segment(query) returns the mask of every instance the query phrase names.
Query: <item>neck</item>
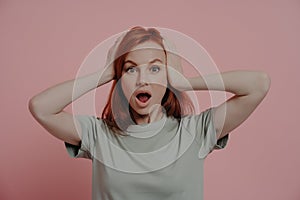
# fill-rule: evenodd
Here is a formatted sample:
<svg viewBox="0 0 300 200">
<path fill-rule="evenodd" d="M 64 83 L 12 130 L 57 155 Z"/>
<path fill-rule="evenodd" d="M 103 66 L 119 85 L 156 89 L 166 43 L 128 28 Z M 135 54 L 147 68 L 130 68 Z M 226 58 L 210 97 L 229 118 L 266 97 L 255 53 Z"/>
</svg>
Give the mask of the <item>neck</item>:
<svg viewBox="0 0 300 200">
<path fill-rule="evenodd" d="M 133 115 L 133 116 L 135 120 L 136 124 L 140 125 L 143 124 L 151 123 L 159 120 L 162 118 L 163 114 L 161 107 L 160 107 L 156 109 L 155 109 L 149 113 L 145 115 L 141 115 L 135 112 L 134 110 Z"/>
</svg>

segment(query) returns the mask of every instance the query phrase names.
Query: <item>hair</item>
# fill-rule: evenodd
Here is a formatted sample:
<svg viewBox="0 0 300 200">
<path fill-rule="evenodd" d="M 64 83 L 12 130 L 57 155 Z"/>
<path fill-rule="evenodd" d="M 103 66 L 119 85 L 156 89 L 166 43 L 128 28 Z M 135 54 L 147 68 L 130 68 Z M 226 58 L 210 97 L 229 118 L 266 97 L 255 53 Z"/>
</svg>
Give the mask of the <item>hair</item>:
<svg viewBox="0 0 300 200">
<path fill-rule="evenodd" d="M 146 29 L 140 26 L 135 26 L 128 31 L 124 36 L 122 40 L 116 50 L 114 59 L 113 64 L 115 75 L 109 95 L 108 100 L 103 110 L 102 114 L 102 118 L 107 125 L 110 129 L 114 130 L 113 132 L 120 135 L 124 135 L 122 130 L 126 130 L 128 126 L 135 123 L 133 116 L 133 110 L 129 104 L 124 94 L 121 86 L 117 81 L 121 78 L 125 60 L 131 49 L 140 44 L 147 41 L 152 41 L 158 44 L 162 47 L 167 61 L 167 54 L 165 48 L 163 44 L 163 39 L 159 31 L 154 28 L 150 28 Z M 194 111 L 193 105 L 190 99 L 186 93 L 178 91 L 169 84 L 164 95 L 162 99 L 161 103 L 167 116 L 172 116 L 180 121 L 182 116 Z"/>
</svg>

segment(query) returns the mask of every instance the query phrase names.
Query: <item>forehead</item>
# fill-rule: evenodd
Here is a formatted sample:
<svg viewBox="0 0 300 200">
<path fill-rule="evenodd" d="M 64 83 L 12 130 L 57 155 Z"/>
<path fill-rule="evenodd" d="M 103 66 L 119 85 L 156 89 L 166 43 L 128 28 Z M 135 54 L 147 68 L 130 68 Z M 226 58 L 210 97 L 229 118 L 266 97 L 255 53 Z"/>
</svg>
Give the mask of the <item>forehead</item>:
<svg viewBox="0 0 300 200">
<path fill-rule="evenodd" d="M 125 60 L 125 61 L 130 60 L 140 64 L 149 62 L 150 61 L 156 59 L 154 58 L 158 58 L 164 62 L 165 62 L 165 55 L 163 49 L 160 45 L 156 43 L 151 41 L 147 41 L 134 47 L 128 54 Z"/>
</svg>

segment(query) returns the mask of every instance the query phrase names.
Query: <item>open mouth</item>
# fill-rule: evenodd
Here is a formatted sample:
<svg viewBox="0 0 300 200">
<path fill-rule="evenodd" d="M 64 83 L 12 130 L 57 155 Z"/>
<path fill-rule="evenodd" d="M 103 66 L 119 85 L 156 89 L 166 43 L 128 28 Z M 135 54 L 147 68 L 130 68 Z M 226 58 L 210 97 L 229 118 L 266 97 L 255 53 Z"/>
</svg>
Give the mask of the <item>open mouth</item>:
<svg viewBox="0 0 300 200">
<path fill-rule="evenodd" d="M 150 94 L 147 92 L 140 92 L 142 93 L 138 93 L 136 96 L 136 97 L 140 102 L 145 103 L 151 98 L 151 94 Z"/>
</svg>

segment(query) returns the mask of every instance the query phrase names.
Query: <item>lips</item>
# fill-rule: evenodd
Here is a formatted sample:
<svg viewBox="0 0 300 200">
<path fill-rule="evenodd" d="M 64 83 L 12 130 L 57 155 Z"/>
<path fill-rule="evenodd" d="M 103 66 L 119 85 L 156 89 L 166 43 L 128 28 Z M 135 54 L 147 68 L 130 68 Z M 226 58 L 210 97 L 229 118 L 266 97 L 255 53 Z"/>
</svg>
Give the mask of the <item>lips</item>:
<svg viewBox="0 0 300 200">
<path fill-rule="evenodd" d="M 152 96 L 147 93 L 139 93 L 136 97 L 142 102 L 144 103 L 148 101 L 151 97 Z"/>
<path fill-rule="evenodd" d="M 150 91 L 144 90 L 140 90 L 136 92 L 135 93 L 135 97 L 136 101 L 139 106 L 144 107 L 148 105 L 146 104 L 148 104 L 151 97 L 152 96 Z"/>
</svg>

